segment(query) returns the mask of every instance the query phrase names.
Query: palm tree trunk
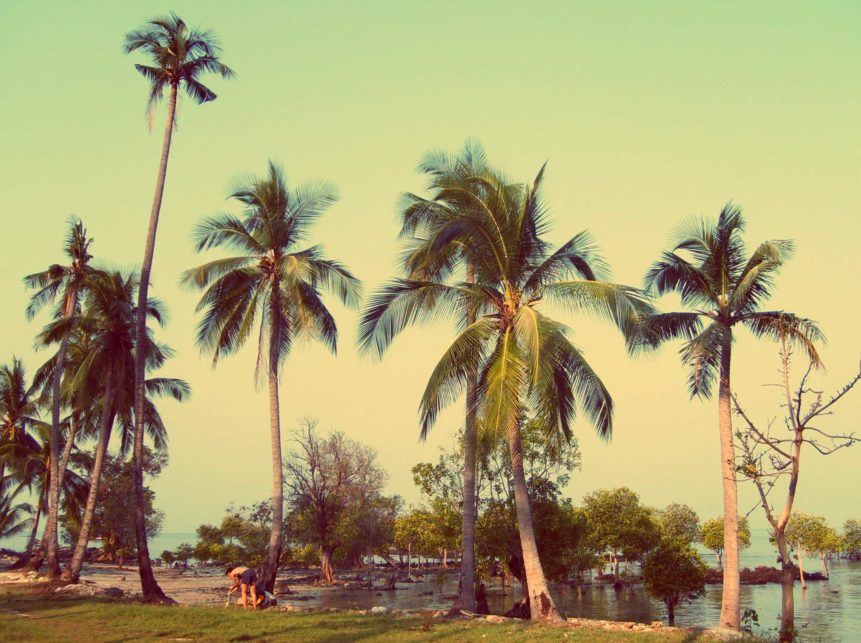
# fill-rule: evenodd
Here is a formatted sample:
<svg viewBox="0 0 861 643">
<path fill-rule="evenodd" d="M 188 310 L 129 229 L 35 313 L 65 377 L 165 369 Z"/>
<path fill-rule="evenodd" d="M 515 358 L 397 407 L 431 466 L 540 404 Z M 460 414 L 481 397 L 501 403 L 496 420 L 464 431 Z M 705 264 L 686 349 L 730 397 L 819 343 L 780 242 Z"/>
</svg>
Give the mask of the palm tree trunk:
<svg viewBox="0 0 861 643">
<path fill-rule="evenodd" d="M 476 503 L 476 461 L 477 441 L 476 418 L 476 396 L 477 382 L 475 376 L 470 375 L 467 380 L 465 426 L 464 424 L 464 451 L 462 525 L 462 546 L 459 594 L 449 613 L 454 615 L 462 610 L 476 612 L 475 592 L 475 529 L 477 508 Z M 471 262 L 467 262 L 466 283 L 474 282 L 474 270 Z M 467 312 L 467 325 L 473 324 L 477 318 L 471 306 Z"/>
<path fill-rule="evenodd" d="M 804 575 L 805 573 L 804 571 L 803 564 L 804 550 L 800 548 L 797 548 L 797 554 L 800 579 L 801 589 L 806 591 L 807 587 L 806 582 Z"/>
<path fill-rule="evenodd" d="M 560 621 L 564 620 L 550 594 L 537 549 L 523 465 L 522 443 L 518 424 L 514 423 L 508 430 L 508 438 L 514 484 L 516 511 L 530 610 L 531 620 Z"/>
<path fill-rule="evenodd" d="M 272 330 L 269 345 L 269 356 L 268 373 L 271 451 L 272 459 L 273 487 L 272 499 L 273 505 L 272 528 L 267 554 L 262 573 L 262 579 L 269 591 L 274 589 L 281 555 L 283 536 L 283 491 L 282 450 L 280 428 L 280 412 L 278 388 L 278 352 L 281 348 L 279 339 L 281 330 L 277 323 L 281 313 L 278 308 L 277 285 L 273 283 L 273 292 L 271 302 L 273 312 L 271 316 Z"/>
<path fill-rule="evenodd" d="M 32 525 L 30 534 L 28 540 L 25 556 L 29 557 L 32 553 L 35 546 L 37 532 L 42 510 L 42 503 L 40 498 L 40 502 L 37 503 L 37 509 L 32 519 Z"/>
<path fill-rule="evenodd" d="M 775 529 L 775 538 L 781 562 L 781 584 L 782 596 L 780 638 L 781 642 L 794 640 L 794 568 L 790 556 L 783 529 Z"/>
<path fill-rule="evenodd" d="M 110 368 L 106 375 L 102 413 L 100 420 L 100 426 L 93 467 L 91 472 L 90 487 L 81 524 L 80 531 L 69 566 L 61 573 L 61 579 L 67 582 L 78 582 L 79 577 L 90 538 L 90 534 L 100 485 L 100 479 L 109 442 L 114 418 L 112 410 L 113 378 L 113 372 Z"/>
<path fill-rule="evenodd" d="M 63 483 L 66 474 L 71 453 L 74 446 L 74 443 L 79 426 L 74 414 L 73 413 L 70 418 L 70 428 L 68 437 L 64 445 L 63 453 L 60 460 L 60 465 L 58 471 L 58 483 L 61 490 Z"/>
<path fill-rule="evenodd" d="M 721 627 L 738 630 L 740 626 L 740 588 L 739 565 L 737 496 L 737 486 L 732 426 L 730 376 L 731 354 L 731 338 L 728 337 L 721 347 L 720 364 L 719 407 L 719 422 L 724 508 L 724 552 L 722 598 L 720 621 Z"/>
<path fill-rule="evenodd" d="M 139 569 L 144 600 L 151 602 L 168 602 L 167 598 L 155 580 L 149 555 L 146 530 L 145 499 L 143 476 L 143 457 L 145 390 L 145 369 L 146 357 L 143 348 L 146 344 L 146 306 L 149 282 L 152 267 L 158 223 L 164 188 L 177 102 L 177 86 L 172 84 L 159 169 L 148 228 L 139 284 L 135 340 L 135 392 L 134 471 L 134 507 L 135 529 Z"/>
<path fill-rule="evenodd" d="M 333 553 L 331 548 L 327 547 L 321 547 L 321 558 L 320 581 L 326 584 L 334 584 L 334 576 L 332 562 Z"/>
<path fill-rule="evenodd" d="M 71 334 L 70 327 L 64 334 L 58 351 L 52 384 L 52 418 L 50 440 L 49 488 L 47 522 L 42 538 L 42 544 L 37 555 L 33 557 L 28 565 L 28 569 L 38 570 L 44 562 L 48 564 L 47 574 L 49 578 L 56 578 L 61 574 L 58 557 L 58 529 L 59 501 L 61 485 L 58 472 L 60 429 L 61 385 L 68 345 Z M 76 293 L 72 292 L 67 299 L 63 316 L 68 320 L 74 313 L 77 303 Z"/>
</svg>

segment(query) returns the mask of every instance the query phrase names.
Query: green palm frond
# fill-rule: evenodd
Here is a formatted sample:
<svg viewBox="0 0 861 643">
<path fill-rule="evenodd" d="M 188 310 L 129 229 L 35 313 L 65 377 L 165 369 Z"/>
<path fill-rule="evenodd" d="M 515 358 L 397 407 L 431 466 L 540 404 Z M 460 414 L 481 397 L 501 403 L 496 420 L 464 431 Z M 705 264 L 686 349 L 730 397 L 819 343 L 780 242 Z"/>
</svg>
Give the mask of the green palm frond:
<svg viewBox="0 0 861 643">
<path fill-rule="evenodd" d="M 738 278 L 730 298 L 729 308 L 736 313 L 755 310 L 763 301 L 769 297 L 775 274 L 792 253 L 793 245 L 791 241 L 783 240 L 763 242 L 750 257 Z"/>
<path fill-rule="evenodd" d="M 609 279 L 609 270 L 604 259 L 597 254 L 597 247 L 588 231 L 582 231 L 570 239 L 535 268 L 523 287 L 526 291 L 539 290 L 546 284 L 575 277 L 591 281 Z"/>
<path fill-rule="evenodd" d="M 265 255 L 267 250 L 239 218 L 227 213 L 217 215 L 204 218 L 195 228 L 193 235 L 196 252 L 223 246 L 228 249 L 247 253 L 251 255 Z"/>
<path fill-rule="evenodd" d="M 431 282 L 396 279 L 391 281 L 371 297 L 363 313 L 359 329 L 359 347 L 361 352 L 366 353 L 373 351 L 380 358 L 396 336 L 409 326 L 434 320 L 447 319 L 458 321 L 463 319 L 471 289 L 465 285 L 457 286 Z"/>
<path fill-rule="evenodd" d="M 690 369 L 688 384 L 690 396 L 710 399 L 714 382 L 717 377 L 723 346 L 729 346 L 732 341 L 731 332 L 727 326 L 718 322 L 713 322 L 699 334 L 684 344 L 680 351 L 682 360 Z"/>
<path fill-rule="evenodd" d="M 486 360 L 479 377 L 476 396 L 479 402 L 479 413 L 485 428 L 493 435 L 506 436 L 510 430 L 515 430 L 526 411 L 525 394 L 528 389 L 528 370 L 514 332 L 510 329 L 498 335 L 495 348 Z"/>
<path fill-rule="evenodd" d="M 626 345 L 630 353 L 635 354 L 642 351 L 657 349 L 665 342 L 675 339 L 683 339 L 689 342 L 702 331 L 702 322 L 700 313 L 666 313 L 644 316 L 640 318 L 634 332 L 629 335 L 626 340 Z"/>
<path fill-rule="evenodd" d="M 421 426 L 420 437 L 424 440 L 436 421 L 439 412 L 457 400 L 463 391 L 468 377 L 476 377 L 489 343 L 497 334 L 496 321 L 482 317 L 462 331 L 439 361 L 428 381 L 420 405 L 420 422 Z"/>
<path fill-rule="evenodd" d="M 605 282 L 582 280 L 572 280 L 570 281 L 558 281 L 545 285 L 541 291 L 550 301 L 554 301 L 571 311 L 577 313 L 586 312 L 611 321 L 627 336 L 635 333 L 641 318 L 655 312 L 646 294 L 633 287 Z"/>
<path fill-rule="evenodd" d="M 663 252 L 660 259 L 651 266 L 644 279 L 644 286 L 646 290 L 659 296 L 671 292 L 679 293 L 683 304 L 696 306 L 703 305 L 713 305 L 717 299 L 717 295 L 710 280 L 708 275 L 695 266 L 676 254 L 668 252 Z"/>
<path fill-rule="evenodd" d="M 812 364 L 817 367 L 822 367 L 822 362 L 816 346 L 817 343 L 824 344 L 826 340 L 825 336 L 814 321 L 782 311 L 763 311 L 744 314 L 739 320 L 757 337 L 770 339 L 776 341 L 786 340 L 789 344 L 801 347 Z"/>
</svg>

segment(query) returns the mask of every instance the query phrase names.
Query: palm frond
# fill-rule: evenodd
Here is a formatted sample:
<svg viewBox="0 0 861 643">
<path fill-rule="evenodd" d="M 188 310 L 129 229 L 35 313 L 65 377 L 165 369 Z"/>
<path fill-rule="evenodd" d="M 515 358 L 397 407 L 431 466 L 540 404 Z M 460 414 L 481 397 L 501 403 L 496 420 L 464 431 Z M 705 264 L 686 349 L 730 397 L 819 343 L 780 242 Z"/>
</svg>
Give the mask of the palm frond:
<svg viewBox="0 0 861 643">
<path fill-rule="evenodd" d="M 763 311 L 744 314 L 739 320 L 757 337 L 770 339 L 776 341 L 786 340 L 789 344 L 799 346 L 804 350 L 812 364 L 817 367 L 822 367 L 822 362 L 815 344 L 826 344 L 825 336 L 814 321 L 783 311 Z"/>
<path fill-rule="evenodd" d="M 713 384 L 718 374 L 722 350 L 732 342 L 731 330 L 722 323 L 714 321 L 699 334 L 684 344 L 680 351 L 682 360 L 690 369 L 688 384 L 690 396 L 708 399 L 712 396 Z"/>
</svg>

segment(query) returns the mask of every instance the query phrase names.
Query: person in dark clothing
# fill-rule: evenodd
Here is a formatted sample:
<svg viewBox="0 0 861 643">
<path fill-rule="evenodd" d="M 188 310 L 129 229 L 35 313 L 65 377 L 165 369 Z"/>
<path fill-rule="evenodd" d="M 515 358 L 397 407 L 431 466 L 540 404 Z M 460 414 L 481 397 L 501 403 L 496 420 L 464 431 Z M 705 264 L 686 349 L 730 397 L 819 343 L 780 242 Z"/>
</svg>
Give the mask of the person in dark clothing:
<svg viewBox="0 0 861 643">
<path fill-rule="evenodd" d="M 247 596 L 250 589 L 251 597 L 251 605 L 252 609 L 257 609 L 257 584 L 258 582 L 257 575 L 254 569 L 239 565 L 240 566 L 229 566 L 226 571 L 226 575 L 232 579 L 233 583 L 229 593 L 235 592 L 237 588 L 241 590 L 242 602 L 243 608 L 247 608 Z"/>
</svg>

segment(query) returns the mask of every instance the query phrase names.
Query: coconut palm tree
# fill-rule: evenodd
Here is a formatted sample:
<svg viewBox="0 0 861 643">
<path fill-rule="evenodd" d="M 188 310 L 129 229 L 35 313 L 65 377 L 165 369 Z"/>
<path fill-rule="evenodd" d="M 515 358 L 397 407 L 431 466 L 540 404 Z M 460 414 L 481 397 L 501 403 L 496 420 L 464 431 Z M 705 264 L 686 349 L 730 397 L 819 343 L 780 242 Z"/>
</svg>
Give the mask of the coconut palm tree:
<svg viewBox="0 0 861 643">
<path fill-rule="evenodd" d="M 137 275 L 112 272 L 99 277 L 88 290 L 85 300 L 85 307 L 79 321 L 82 331 L 91 338 L 93 348 L 78 365 L 71 385 L 77 395 L 88 399 L 99 411 L 98 435 L 90 478 L 90 486 L 79 534 L 70 563 L 60 576 L 65 581 L 77 581 L 88 543 L 94 510 L 99 491 L 101 475 L 113 425 L 117 415 L 128 409 L 133 398 L 130 388 L 134 380 L 136 318 L 139 313 L 135 305 Z M 147 367 L 158 367 L 164 359 L 164 354 L 153 340 L 148 329 L 143 350 L 146 355 Z M 157 301 L 148 300 L 145 315 L 161 324 L 164 318 L 161 306 Z"/>
<path fill-rule="evenodd" d="M 151 124 L 154 107 L 163 98 L 165 90 L 169 90 L 168 107 L 160 164 L 150 216 L 140 277 L 138 307 L 143 309 L 146 305 L 158 223 L 180 87 L 195 102 L 199 104 L 215 100 L 216 94 L 200 82 L 200 77 L 208 73 L 217 73 L 223 78 L 233 78 L 234 72 L 220 61 L 220 47 L 214 34 L 208 30 L 189 29 L 182 19 L 172 13 L 167 16 L 151 19 L 143 28 L 127 34 L 124 49 L 127 54 L 141 50 L 151 58 L 152 65 L 135 64 L 135 68 L 146 78 L 150 85 L 148 108 Z M 135 366 L 135 434 L 134 438 L 135 482 L 135 524 L 140 576 L 145 600 L 165 601 L 166 597 L 154 579 L 148 550 L 146 532 L 143 477 L 143 446 L 145 403 L 145 355 L 138 354 Z M 139 346 L 145 343 L 146 321 L 142 315 L 136 329 L 136 341 Z"/>
<path fill-rule="evenodd" d="M 19 455 L 19 450 L 25 448 L 32 440 L 30 432 L 38 424 L 38 404 L 35 388 L 27 382 L 26 371 L 21 360 L 13 356 L 10 363 L 0 365 L 0 448 L 5 448 L 6 457 L 0 460 L 0 490 L 7 481 L 7 467 L 12 466 Z"/>
<path fill-rule="evenodd" d="M 36 500 L 36 506 L 32 518 L 29 538 L 24 557 L 13 566 L 23 566 L 34 550 L 37 531 L 42 513 L 47 510 L 51 469 L 50 465 L 51 455 L 50 441 L 51 437 L 51 426 L 39 421 L 26 440 L 20 445 L 8 443 L 0 447 L 0 460 L 6 460 L 12 464 L 12 476 L 23 491 L 25 488 Z M 71 506 L 82 503 L 86 495 L 86 482 L 72 471 L 65 479 L 62 488 L 62 494 Z"/>
<path fill-rule="evenodd" d="M 31 520 L 23 516 L 23 514 L 30 514 L 34 511 L 32 506 L 28 503 L 16 503 L 15 501 L 22 488 L 16 487 L 13 492 L 9 490 L 10 484 L 0 486 L 0 539 L 16 536 L 24 532 Z"/>
<path fill-rule="evenodd" d="M 58 557 L 59 478 L 58 470 L 61 435 L 60 428 L 61 386 L 67 349 L 74 325 L 74 317 L 79 311 L 79 301 L 96 272 L 90 265 L 91 255 L 88 250 L 94 239 L 88 237 L 82 222 L 78 219 L 71 219 L 69 223 L 69 229 L 63 249 L 69 261 L 67 265 L 53 264 L 43 272 L 31 274 L 24 278 L 25 284 L 36 291 L 32 296 L 26 312 L 30 320 L 46 305 L 55 303 L 59 296 L 60 302 L 56 315 L 63 323 L 63 331 L 53 375 L 51 391 L 52 408 L 50 444 L 50 477 L 51 484 L 48 495 L 48 509 L 46 526 L 43 536 L 43 545 L 39 554 L 32 559 L 29 565 L 30 569 L 38 569 L 45 558 L 49 578 L 55 578 L 60 572 Z"/>
<path fill-rule="evenodd" d="M 635 330 L 637 318 L 652 309 L 637 289 L 606 282 L 607 270 L 588 234 L 583 231 L 553 253 L 540 236 L 547 224 L 541 193 L 543 168 L 531 185 L 511 185 L 497 178 L 485 177 L 486 188 L 477 196 L 481 206 L 470 208 L 433 229 L 433 236 L 426 241 L 427 248 L 442 255 L 450 242 L 469 246 L 474 269 L 475 283 L 408 279 L 394 279 L 373 297 L 363 313 L 360 329 L 360 349 L 382 355 L 397 334 L 416 321 L 437 317 L 465 320 L 467 310 L 474 309 L 477 321 L 468 325 L 461 323 L 460 333 L 432 372 L 420 405 L 422 438 L 431 429 L 441 409 L 458 399 L 470 377 L 478 379 L 474 399 L 469 402 L 487 431 L 507 438 L 512 465 L 519 534 L 526 573 L 524 592 L 532 619 L 555 620 L 562 618 L 551 597 L 538 555 L 524 473 L 520 426 L 528 409 L 541 422 L 550 447 L 569 437 L 578 408 L 593 422 L 600 436 L 608 437 L 612 430 L 612 400 L 600 379 L 568 336 L 568 328 L 541 312 L 541 303 L 548 300 L 576 312 L 589 312 L 614 321 L 625 333 Z"/>
<path fill-rule="evenodd" d="M 230 197 L 245 206 L 241 218 L 228 213 L 205 218 L 197 227 L 194 234 L 197 252 L 213 248 L 224 248 L 239 253 L 235 256 L 215 260 L 186 272 L 181 282 L 205 291 L 197 307 L 204 315 L 197 328 L 197 342 L 202 352 L 212 354 L 214 366 L 220 357 L 238 351 L 245 342 L 260 319 L 256 381 L 260 384 L 264 375 L 268 382 L 273 478 L 273 505 L 272 530 L 261 579 L 269 590 L 274 586 L 283 543 L 283 498 L 280 411 L 278 391 L 279 370 L 295 341 L 303 338 L 320 341 L 334 353 L 337 347 L 337 326 L 321 298 L 321 289 L 335 294 L 345 305 L 356 307 L 361 295 L 361 284 L 342 263 L 325 258 L 321 245 L 301 248 L 311 225 L 337 198 L 334 188 L 327 184 L 311 184 L 289 189 L 282 169 L 270 160 L 264 177 L 252 177 L 234 190 Z"/>
<path fill-rule="evenodd" d="M 776 240 L 762 242 L 748 257 L 742 237 L 745 225 L 741 209 L 729 203 L 721 211 L 716 224 L 701 218 L 690 219 L 678 228 L 672 250 L 663 252 L 660 259 L 652 265 L 645 278 L 645 288 L 658 295 L 674 291 L 691 311 L 661 314 L 651 317 L 632 342 L 632 348 L 654 348 L 671 339 L 682 338 L 685 342 L 680 352 L 683 364 L 690 369 L 688 383 L 691 397 L 710 398 L 717 377 L 718 383 L 718 408 L 724 505 L 724 554 L 721 626 L 736 629 L 740 627 L 738 530 L 736 477 L 732 431 L 730 378 L 733 329 L 739 325 L 746 327 L 757 337 L 777 340 L 784 338 L 791 343 L 801 345 L 815 366 L 821 365 L 815 343 L 824 339 L 814 322 L 784 311 L 760 311 L 760 307 L 770 294 L 775 275 L 792 253 L 792 241 Z"/>
</svg>

